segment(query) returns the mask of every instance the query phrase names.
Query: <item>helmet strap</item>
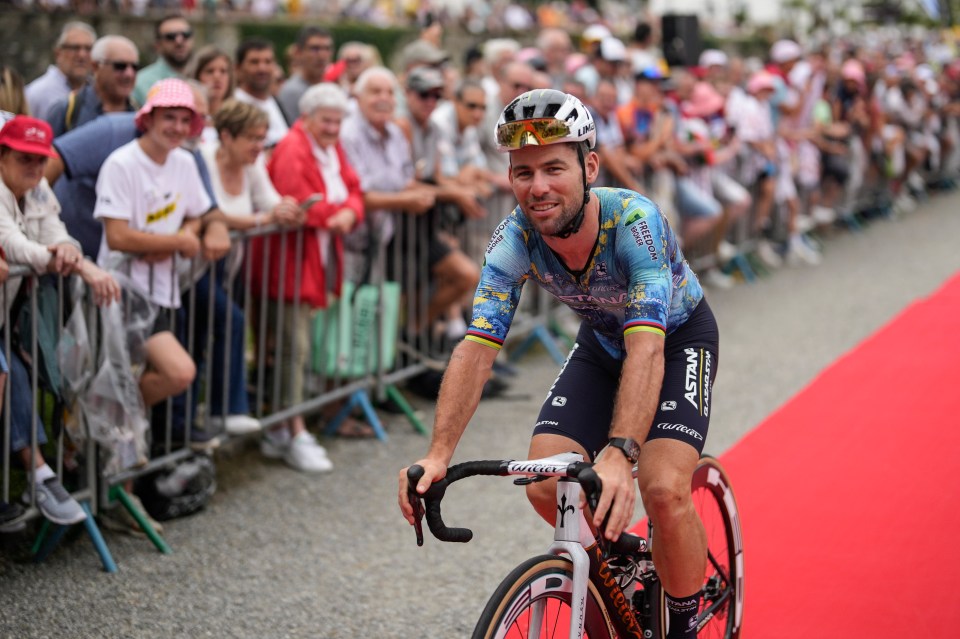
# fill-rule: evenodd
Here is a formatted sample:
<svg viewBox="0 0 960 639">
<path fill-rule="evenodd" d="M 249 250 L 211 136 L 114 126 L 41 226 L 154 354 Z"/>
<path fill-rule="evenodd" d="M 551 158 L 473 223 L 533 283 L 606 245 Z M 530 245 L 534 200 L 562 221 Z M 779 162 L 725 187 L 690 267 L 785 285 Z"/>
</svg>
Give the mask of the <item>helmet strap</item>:
<svg viewBox="0 0 960 639">
<path fill-rule="evenodd" d="M 585 218 L 585 209 L 590 200 L 590 191 L 586 176 L 585 167 L 585 158 L 582 144 L 578 143 L 576 145 L 581 170 L 583 185 L 583 200 L 579 211 L 555 236 L 561 239 L 565 239 L 578 232 Z"/>
</svg>

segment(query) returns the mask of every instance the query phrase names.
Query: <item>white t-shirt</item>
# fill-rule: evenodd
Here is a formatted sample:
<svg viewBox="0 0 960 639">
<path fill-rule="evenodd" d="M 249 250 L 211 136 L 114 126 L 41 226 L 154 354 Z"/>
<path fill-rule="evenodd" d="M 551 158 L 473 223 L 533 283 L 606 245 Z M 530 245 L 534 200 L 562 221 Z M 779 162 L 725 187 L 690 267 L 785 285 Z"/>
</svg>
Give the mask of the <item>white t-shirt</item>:
<svg viewBox="0 0 960 639">
<path fill-rule="evenodd" d="M 233 97 L 240 101 L 257 107 L 267 113 L 269 119 L 269 123 L 265 143 L 266 147 L 271 147 L 277 144 L 287 133 L 289 128 L 285 118 L 277 102 L 273 97 L 269 97 L 265 100 L 258 99 L 242 89 L 235 89 Z"/>
<path fill-rule="evenodd" d="M 212 204 L 203 185 L 195 160 L 189 152 L 178 148 L 170 153 L 164 164 L 157 164 L 142 149 L 138 141 L 134 140 L 117 149 L 106 160 L 100 172 L 96 186 L 97 199 L 94 211 L 94 218 L 126 219 L 132 229 L 157 235 L 172 235 L 178 233 L 185 218 L 195 218 L 203 215 L 211 208 Z M 178 279 L 172 276 L 174 265 L 172 258 L 151 264 L 139 259 L 132 260 L 129 273 L 133 281 L 149 292 L 152 300 L 162 307 L 177 308 L 181 305 Z M 97 263 L 107 269 L 114 269 L 126 257 L 123 252 L 110 250 L 104 233 Z"/>
</svg>

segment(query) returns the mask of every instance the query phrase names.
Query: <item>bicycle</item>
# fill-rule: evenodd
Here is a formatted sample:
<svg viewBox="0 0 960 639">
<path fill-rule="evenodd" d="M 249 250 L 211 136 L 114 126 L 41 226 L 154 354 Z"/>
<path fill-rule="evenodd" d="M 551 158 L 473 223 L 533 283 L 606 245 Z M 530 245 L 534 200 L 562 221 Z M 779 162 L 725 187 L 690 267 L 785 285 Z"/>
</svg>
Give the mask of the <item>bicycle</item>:
<svg viewBox="0 0 960 639">
<path fill-rule="evenodd" d="M 519 486 L 558 476 L 555 536 L 547 554 L 530 558 L 515 568 L 500 584 L 487 603 L 474 629 L 472 639 L 499 639 L 557 637 L 600 639 L 664 639 L 667 630 L 664 596 L 652 558 L 653 529 L 649 522 L 647 538 L 625 533 L 613 544 L 591 531 L 580 505 L 581 491 L 586 491 L 588 505 L 595 509 L 601 488 L 598 476 L 580 454 L 570 453 L 542 459 L 471 461 L 449 467 L 445 478 L 434 483 L 423 496 L 413 490 L 424 471 L 417 465 L 408 468 L 409 496 L 414 512 L 418 547 L 423 545 L 422 519 L 425 515 L 431 533 L 440 541 L 469 542 L 474 534 L 467 528 L 448 528 L 442 520 L 440 504 L 450 484 L 473 475 L 520 476 L 513 482 Z M 698 637 L 738 638 L 741 626 L 743 606 L 743 549 L 738 511 L 729 480 L 716 458 L 702 456 L 691 481 L 695 504 L 708 536 L 708 559 L 698 623 Z"/>
</svg>

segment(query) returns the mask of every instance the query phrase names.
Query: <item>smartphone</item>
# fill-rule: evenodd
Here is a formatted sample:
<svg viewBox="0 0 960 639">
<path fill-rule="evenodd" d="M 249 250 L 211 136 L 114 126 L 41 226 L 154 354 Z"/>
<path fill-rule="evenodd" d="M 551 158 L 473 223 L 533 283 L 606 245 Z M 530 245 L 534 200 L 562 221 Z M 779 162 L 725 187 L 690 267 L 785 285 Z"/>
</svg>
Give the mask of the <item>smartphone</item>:
<svg viewBox="0 0 960 639">
<path fill-rule="evenodd" d="M 312 206 L 318 202 L 323 201 L 324 197 L 323 193 L 315 193 L 310 196 L 300 203 L 300 207 L 302 211 L 308 211 Z"/>
</svg>

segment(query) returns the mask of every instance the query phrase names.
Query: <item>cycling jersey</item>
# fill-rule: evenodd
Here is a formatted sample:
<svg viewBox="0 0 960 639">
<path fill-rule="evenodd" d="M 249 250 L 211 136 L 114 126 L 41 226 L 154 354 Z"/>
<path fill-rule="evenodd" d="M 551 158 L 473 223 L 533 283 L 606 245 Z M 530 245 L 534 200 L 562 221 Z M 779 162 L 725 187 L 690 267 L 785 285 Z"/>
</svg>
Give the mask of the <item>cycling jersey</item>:
<svg viewBox="0 0 960 639">
<path fill-rule="evenodd" d="M 676 237 L 657 206 L 649 199 L 633 191 L 613 188 L 595 188 L 590 192 L 600 203 L 599 232 L 592 255 L 582 272 L 571 272 L 534 229 L 518 206 L 496 229 L 486 249 L 481 278 L 474 301 L 473 316 L 466 339 L 499 349 L 509 330 L 524 282 L 531 278 L 560 301 L 567 305 L 592 328 L 599 342 L 612 357 L 625 359 L 624 336 L 637 331 L 648 331 L 667 336 L 688 320 L 703 296 L 703 291 L 696 276 L 684 259 Z"/>
</svg>

